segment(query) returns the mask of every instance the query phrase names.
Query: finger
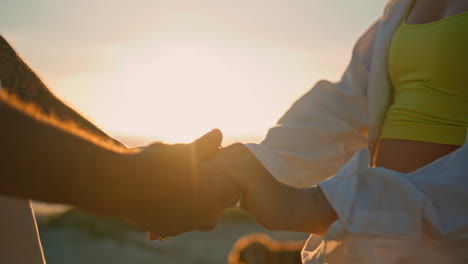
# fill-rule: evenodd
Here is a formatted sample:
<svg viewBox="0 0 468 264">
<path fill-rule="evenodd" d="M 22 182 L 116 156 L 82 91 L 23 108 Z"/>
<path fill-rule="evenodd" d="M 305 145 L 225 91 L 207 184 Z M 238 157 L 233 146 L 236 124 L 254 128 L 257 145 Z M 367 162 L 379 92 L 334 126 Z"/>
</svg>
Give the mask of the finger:
<svg viewBox="0 0 468 264">
<path fill-rule="evenodd" d="M 238 207 L 248 212 L 252 212 L 249 209 L 248 203 L 247 200 L 248 198 L 246 194 L 244 193 L 243 192 L 238 202 Z"/>
<path fill-rule="evenodd" d="M 166 238 L 173 238 L 187 232 L 197 230 L 196 226 L 193 224 L 189 226 L 168 227 L 163 229 L 165 231 L 161 231 L 158 227 L 158 229 L 147 229 L 147 236 L 148 240 L 152 241 L 156 240 L 163 241 L 167 241 L 163 239 Z"/>
<path fill-rule="evenodd" d="M 221 144 L 223 136 L 222 135 L 221 131 L 218 129 L 213 129 L 213 130 L 209 132 L 193 142 L 191 145 L 193 152 L 198 160 L 205 160 L 209 158 L 215 154 L 218 150 Z"/>
<path fill-rule="evenodd" d="M 161 142 L 154 142 L 150 144 L 149 145 L 136 148 L 133 150 L 140 150 L 140 152 L 145 152 L 156 153 L 164 151 L 169 151 L 167 150 L 171 149 L 171 145 L 166 144 Z"/>
<path fill-rule="evenodd" d="M 156 240 L 157 236 L 158 235 L 150 231 L 148 231 L 147 234 L 147 238 L 149 241 L 153 241 Z"/>
<path fill-rule="evenodd" d="M 160 235 L 154 232 L 149 231 L 148 230 L 147 235 L 149 241 L 153 241 L 157 240 L 163 242 L 169 241 L 174 236 L 170 236 Z"/>
</svg>

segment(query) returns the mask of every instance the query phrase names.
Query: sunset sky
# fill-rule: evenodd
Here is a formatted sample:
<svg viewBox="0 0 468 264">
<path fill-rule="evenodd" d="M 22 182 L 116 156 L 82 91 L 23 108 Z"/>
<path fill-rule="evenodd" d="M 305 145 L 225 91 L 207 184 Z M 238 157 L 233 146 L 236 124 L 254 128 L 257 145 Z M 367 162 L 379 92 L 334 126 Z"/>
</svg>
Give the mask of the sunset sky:
<svg viewBox="0 0 468 264">
<path fill-rule="evenodd" d="M 0 33 L 7 38 L 57 95 L 113 136 L 134 136 L 171 142 L 188 142 L 216 126 L 228 137 L 246 138 L 264 135 L 290 105 L 319 79 L 338 79 L 349 60 L 352 47 L 359 36 L 383 11 L 385 0 L 281 0 L 247 0 L 243 1 L 211 0 L 131 0 L 82 0 L 78 1 L 50 0 L 0 0 Z"/>
</svg>

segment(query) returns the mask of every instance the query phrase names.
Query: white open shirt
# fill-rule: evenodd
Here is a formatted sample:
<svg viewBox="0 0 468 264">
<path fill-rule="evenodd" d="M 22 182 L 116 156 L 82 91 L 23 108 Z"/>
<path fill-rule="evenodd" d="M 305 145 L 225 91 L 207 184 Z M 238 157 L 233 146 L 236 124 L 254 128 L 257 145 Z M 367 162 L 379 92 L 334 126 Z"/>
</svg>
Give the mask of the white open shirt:
<svg viewBox="0 0 468 264">
<path fill-rule="evenodd" d="M 297 187 L 320 186 L 338 216 L 338 220 L 333 223 L 324 237 L 311 235 L 302 252 L 304 263 L 425 263 L 468 263 L 468 143 L 456 151 L 410 174 L 404 174 L 382 168 L 369 168 L 386 110 L 390 104 L 393 90 L 388 76 L 387 57 L 392 37 L 413 0 L 390 0 L 383 15 L 359 40 L 355 46 L 350 64 L 339 82 L 320 81 L 294 104 L 269 132 L 262 144 L 246 144 L 249 148 L 276 179 L 286 184 Z"/>
</svg>

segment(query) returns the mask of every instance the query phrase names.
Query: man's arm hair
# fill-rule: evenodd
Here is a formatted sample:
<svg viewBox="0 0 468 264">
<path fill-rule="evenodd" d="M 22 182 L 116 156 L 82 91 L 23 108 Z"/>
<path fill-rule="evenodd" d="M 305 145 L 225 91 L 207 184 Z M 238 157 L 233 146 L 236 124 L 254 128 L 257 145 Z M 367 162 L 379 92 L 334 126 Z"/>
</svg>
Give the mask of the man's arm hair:
<svg viewBox="0 0 468 264">
<path fill-rule="evenodd" d="M 136 152 L 120 146 L 89 133 L 70 123 L 64 123 L 50 116 L 44 115 L 33 104 L 26 104 L 14 98 L 3 93 L 0 97 L 0 121 L 1 125 L 0 134 L 0 173 L 2 184 L 0 184 L 0 194 L 28 199 L 36 199 L 49 202 L 69 204 L 97 211 L 103 211 L 106 207 L 103 202 L 111 185 L 124 178 L 121 172 L 126 171 L 125 167 L 127 154 Z"/>
<path fill-rule="evenodd" d="M 123 145 L 119 142 L 109 136 L 74 110 L 62 102 L 53 94 L 36 74 L 32 70 L 19 56 L 8 42 L 0 35 L 0 80 L 7 92 L 14 95 L 23 101 L 35 104 L 41 112 L 47 115 L 53 115 L 62 122 L 73 122 L 82 129 L 101 138 L 114 141 L 118 145 Z"/>
</svg>

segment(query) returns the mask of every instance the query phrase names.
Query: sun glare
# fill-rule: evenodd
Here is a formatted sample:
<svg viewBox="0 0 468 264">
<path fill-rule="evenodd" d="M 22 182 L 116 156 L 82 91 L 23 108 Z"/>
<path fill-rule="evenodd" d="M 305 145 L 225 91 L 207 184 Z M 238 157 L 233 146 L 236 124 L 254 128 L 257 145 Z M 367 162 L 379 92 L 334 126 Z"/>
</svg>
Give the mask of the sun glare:
<svg viewBox="0 0 468 264">
<path fill-rule="evenodd" d="M 126 134 L 136 134 L 170 142 L 189 142 L 215 127 L 222 129 L 225 134 L 244 134 L 249 132 L 244 128 L 240 127 L 242 118 L 251 114 L 261 107 L 262 102 L 246 99 L 250 97 L 248 93 L 256 93 L 247 89 L 250 84 L 240 81 L 243 79 L 242 64 L 235 65 L 238 61 L 238 55 L 219 46 L 209 46 L 209 43 L 183 39 L 174 39 L 146 45 L 137 52 L 133 51 L 132 56 L 120 58 L 118 69 L 111 75 L 107 76 L 107 82 L 112 84 L 115 89 L 114 98 L 106 107 L 113 108 L 115 119 L 107 119 L 102 122 L 103 126 L 119 133 Z M 253 125 L 253 129 L 260 129 L 259 125 L 268 126 L 259 122 Z"/>
<path fill-rule="evenodd" d="M 16 41 L 30 48 L 17 47 L 22 50 L 29 50 L 37 65 L 32 64 L 59 97 L 82 113 L 112 136 L 134 137 L 171 142 L 189 142 L 214 128 L 220 128 L 226 137 L 248 141 L 251 136 L 260 139 L 296 99 L 308 89 L 319 78 L 335 79 L 346 65 L 351 45 L 362 26 L 358 25 L 348 34 L 343 34 L 341 23 L 324 25 L 321 13 L 309 14 L 315 4 L 304 1 L 301 8 L 293 4 L 262 2 L 250 3 L 237 3 L 213 1 L 212 4 L 189 1 L 182 3 L 171 1 L 160 1 L 153 5 L 132 3 L 135 12 L 128 12 L 128 17 L 124 18 L 116 14 L 127 14 L 126 9 L 119 6 L 120 13 L 109 12 L 106 4 L 96 11 L 96 18 L 105 13 L 106 18 L 99 22 L 83 20 L 81 12 L 64 14 L 57 8 L 57 14 L 66 26 L 60 27 L 54 22 L 39 29 L 51 29 L 48 36 L 42 33 L 32 36 L 40 37 L 41 49 L 31 43 L 30 32 Z M 333 3 L 325 0 L 321 5 L 333 7 Z M 77 34 L 69 34 L 69 28 L 77 29 Z M 65 29 L 67 34 L 55 33 Z M 58 52 L 64 56 L 50 56 Z M 88 6 L 78 1 L 77 6 Z"/>
</svg>

